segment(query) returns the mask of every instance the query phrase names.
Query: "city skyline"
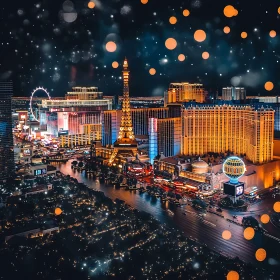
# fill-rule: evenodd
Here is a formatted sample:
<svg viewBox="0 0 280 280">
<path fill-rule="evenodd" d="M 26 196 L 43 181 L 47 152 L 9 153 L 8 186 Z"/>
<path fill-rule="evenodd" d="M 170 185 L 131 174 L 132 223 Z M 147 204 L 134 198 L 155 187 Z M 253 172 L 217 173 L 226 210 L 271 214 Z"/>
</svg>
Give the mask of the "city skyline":
<svg viewBox="0 0 280 280">
<path fill-rule="evenodd" d="M 105 95 L 121 94 L 121 69 L 114 61 L 120 65 L 125 55 L 129 58 L 132 72 L 137 73 L 131 77 L 131 96 L 160 96 L 169 83 L 186 81 L 204 84 L 207 89 L 214 91 L 225 86 L 236 85 L 247 87 L 248 95 L 276 95 L 279 86 L 276 72 L 279 72 L 277 26 L 279 19 L 277 3 L 257 3 L 254 7 L 254 15 L 249 22 L 247 17 L 253 7 L 248 3 L 227 3 L 217 0 L 213 6 L 211 1 L 188 1 L 183 3 L 178 0 L 171 2 L 163 0 L 160 9 L 155 1 L 151 0 L 144 5 L 139 0 L 131 2 L 117 1 L 96 1 L 93 10 L 88 7 L 88 1 L 56 1 L 56 3 L 44 1 L 38 3 L 15 1 L 6 4 L 2 10 L 6 28 L 2 32 L 3 41 L 0 47 L 2 52 L 6 54 L 0 65 L 0 79 L 14 79 L 16 96 L 27 96 L 36 87 L 40 85 L 46 87 L 53 96 L 61 96 L 62 92 L 74 85 L 88 86 L 93 85 L 101 88 Z M 227 4 L 232 4 L 238 12 L 238 16 L 226 17 L 223 10 Z M 165 48 L 166 39 L 174 37 L 178 46 L 173 50 Z M 206 40 L 194 40 L 195 30 L 205 30 Z M 268 80 L 274 82 L 274 91 L 265 92 L 264 85 Z M 116 51 L 105 49 L 108 42 L 116 42 Z M 247 38 L 241 38 L 241 32 L 247 32 Z M 256 19 L 262 18 L 261 23 Z M 209 59 L 205 54 L 209 53 Z M 187 9 L 189 13 L 183 12 Z"/>
</svg>

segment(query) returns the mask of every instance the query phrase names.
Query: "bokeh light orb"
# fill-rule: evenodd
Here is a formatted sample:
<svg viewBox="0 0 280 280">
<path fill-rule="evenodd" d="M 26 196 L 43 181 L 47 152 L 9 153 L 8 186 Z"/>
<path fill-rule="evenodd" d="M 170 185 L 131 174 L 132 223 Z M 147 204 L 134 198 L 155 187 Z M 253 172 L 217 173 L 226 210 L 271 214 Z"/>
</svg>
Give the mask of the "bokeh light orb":
<svg viewBox="0 0 280 280">
<path fill-rule="evenodd" d="M 280 6 L 278 9 L 278 14 L 280 14 Z"/>
<path fill-rule="evenodd" d="M 185 60 L 185 55 L 184 54 L 180 54 L 178 57 L 178 60 L 182 62 L 183 61 Z"/>
<path fill-rule="evenodd" d="M 273 208 L 275 212 L 279 213 L 280 211 L 280 201 L 278 201 L 274 203 Z"/>
<path fill-rule="evenodd" d="M 88 8 L 93 9 L 95 7 L 95 3 L 93 1 L 89 1 L 91 2 L 88 2 Z"/>
<path fill-rule="evenodd" d="M 141 0 L 142 5 L 143 4 L 147 4 L 148 2 L 148 0 Z"/>
<path fill-rule="evenodd" d="M 112 64 L 112 67 L 116 69 L 117 68 L 119 67 L 119 63 L 116 61 L 115 60 Z"/>
<path fill-rule="evenodd" d="M 58 216 L 62 214 L 62 212 L 61 208 L 56 208 L 55 211 L 55 215 Z"/>
<path fill-rule="evenodd" d="M 225 16 L 229 18 L 234 17 L 232 16 L 237 16 L 238 14 L 238 10 L 237 10 L 231 5 L 227 5 L 224 9 L 223 11 Z"/>
<path fill-rule="evenodd" d="M 115 52 L 117 48 L 117 46 L 115 42 L 111 41 L 110 41 L 106 43 L 106 50 L 109 52 Z"/>
<path fill-rule="evenodd" d="M 149 71 L 150 75 L 155 75 L 156 73 L 156 72 L 155 68 L 151 68 Z"/>
<path fill-rule="evenodd" d="M 245 37 L 246 39 L 248 35 L 247 32 L 242 32 L 241 34 L 241 38 L 245 39 Z"/>
<path fill-rule="evenodd" d="M 223 30 L 225 34 L 231 33 L 230 32 L 230 27 L 226 26 L 225 26 Z"/>
<path fill-rule="evenodd" d="M 263 214 L 261 217 L 261 221 L 263 224 L 267 224 L 270 220 L 270 218 L 268 214 Z"/>
<path fill-rule="evenodd" d="M 255 254 L 256 259 L 260 262 L 264 261 L 266 258 L 266 250 L 262 248 L 261 248 L 257 250 Z"/>
<path fill-rule="evenodd" d="M 177 46 L 177 41 L 173 38 L 169 38 L 165 41 L 165 45 L 167 49 L 172 50 L 176 48 Z"/>
<path fill-rule="evenodd" d="M 275 85 L 271 82 L 269 81 L 265 83 L 264 88 L 268 91 L 269 91 L 273 90 L 274 86 Z"/>
<path fill-rule="evenodd" d="M 244 231 L 243 233 L 244 237 L 246 240 L 250 240 L 254 238 L 255 232 L 254 228 L 250 227 L 247 227 Z"/>
<path fill-rule="evenodd" d="M 183 12 L 183 15 L 186 17 L 190 15 L 190 11 L 187 9 L 186 8 Z"/>
<path fill-rule="evenodd" d="M 206 60 L 210 57 L 209 53 L 207 52 L 203 52 L 202 54 L 202 58 Z"/>
<path fill-rule="evenodd" d="M 227 278 L 225 279 L 230 280 L 239 280 L 239 273 L 235 271 L 229 271 L 228 275 L 227 273 Z"/>
<path fill-rule="evenodd" d="M 277 33 L 276 35 L 276 31 L 272 30 L 271 30 L 269 34 L 270 37 L 272 38 L 276 37 Z"/>
<path fill-rule="evenodd" d="M 170 25 L 171 24 L 173 25 L 177 23 L 177 18 L 173 16 L 169 18 Z"/>
<path fill-rule="evenodd" d="M 226 240 L 229 240 L 231 237 L 231 232 L 228 230 L 224 230 L 222 234 L 222 238 Z"/>
<path fill-rule="evenodd" d="M 223 165 L 223 172 L 230 180 L 231 181 L 238 181 L 239 178 L 243 176 L 246 170 L 245 164 L 241 158 L 234 156 L 231 157 L 227 158 Z"/>
<path fill-rule="evenodd" d="M 196 30 L 194 34 L 194 39 L 198 42 L 203 42 L 206 38 L 206 34 L 204 30 Z"/>
</svg>

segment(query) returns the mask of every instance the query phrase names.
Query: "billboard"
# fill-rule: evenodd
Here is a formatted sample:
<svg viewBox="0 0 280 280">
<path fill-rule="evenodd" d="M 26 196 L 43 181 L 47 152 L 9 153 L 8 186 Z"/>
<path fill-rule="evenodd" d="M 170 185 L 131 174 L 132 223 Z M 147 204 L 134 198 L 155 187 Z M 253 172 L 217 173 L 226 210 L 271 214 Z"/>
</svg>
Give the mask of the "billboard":
<svg viewBox="0 0 280 280">
<path fill-rule="evenodd" d="M 238 197 L 244 194 L 244 183 L 240 182 L 237 184 L 233 184 L 229 182 L 225 183 L 224 184 L 224 194 L 229 195 L 234 197 Z"/>
<path fill-rule="evenodd" d="M 230 195 L 231 196 L 235 196 L 235 186 L 231 184 L 227 183 L 224 183 L 224 194 Z"/>
<path fill-rule="evenodd" d="M 45 169 L 40 169 L 34 170 L 34 176 L 42 175 L 47 174 L 47 170 L 44 168 Z"/>
<path fill-rule="evenodd" d="M 244 185 L 239 185 L 241 186 L 237 186 L 236 189 L 236 197 L 243 195 L 244 191 Z"/>
</svg>

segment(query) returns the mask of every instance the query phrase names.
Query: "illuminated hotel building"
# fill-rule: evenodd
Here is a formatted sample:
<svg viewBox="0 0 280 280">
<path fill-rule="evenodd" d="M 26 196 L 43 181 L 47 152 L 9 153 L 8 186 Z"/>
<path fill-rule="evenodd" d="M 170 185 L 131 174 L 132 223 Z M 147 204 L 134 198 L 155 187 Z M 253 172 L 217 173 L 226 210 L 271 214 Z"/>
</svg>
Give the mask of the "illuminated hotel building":
<svg viewBox="0 0 280 280">
<path fill-rule="evenodd" d="M 185 155 L 202 155 L 211 152 L 222 153 L 230 151 L 237 155 L 246 154 L 246 158 L 254 163 L 263 163 L 273 160 L 274 117 L 274 111 L 270 108 L 255 108 L 251 106 L 232 106 L 224 105 L 222 106 L 203 106 L 187 107 L 183 112 L 182 138 L 181 153 Z"/>
<path fill-rule="evenodd" d="M 149 156 L 150 162 L 153 166 L 155 157 L 158 155 L 158 133 L 158 127 L 157 125 L 158 119 L 154 118 L 149 118 L 149 128 L 148 126 L 149 132 Z"/>
<path fill-rule="evenodd" d="M 135 135 L 148 135 L 148 124 L 149 118 L 159 118 L 157 119 L 168 118 L 169 109 L 165 107 L 163 108 L 147 108 L 131 109 L 131 114 L 133 129 Z M 102 130 L 102 146 L 111 145 L 117 140 L 119 130 L 121 119 L 121 110 L 110 110 L 108 111 L 104 111 L 103 116 L 102 125 L 103 123 Z"/>
<path fill-rule="evenodd" d="M 246 98 L 246 92 L 245 88 L 235 87 L 227 87 L 222 89 L 222 100 L 245 100 Z"/>
<path fill-rule="evenodd" d="M 178 155 L 180 153 L 181 141 L 181 118 L 167 118 L 165 119 L 158 119 L 157 124 L 157 128 L 158 136 L 157 134 L 158 144 L 158 154 L 164 153 L 162 154 L 167 157 Z"/>
<path fill-rule="evenodd" d="M 12 102 L 13 86 L 12 82 L 0 82 L 0 181 L 4 180 L 13 175 L 15 168 L 13 145 L 12 122 Z"/>
<path fill-rule="evenodd" d="M 204 103 L 206 98 L 206 94 L 207 94 L 204 89 L 202 84 L 192 84 L 184 82 L 182 83 L 171 83 L 167 92 L 165 92 L 164 101 L 164 105 L 167 106 L 168 104 L 185 102 L 194 101 L 198 103 Z"/>
<path fill-rule="evenodd" d="M 110 110 L 112 109 L 113 100 L 110 98 L 103 98 L 103 93 L 98 91 L 98 88 L 94 87 L 74 87 L 71 92 L 68 92 L 63 100 L 42 100 L 42 107 L 40 110 L 40 124 L 41 130 L 45 130 L 47 134 L 58 137 L 62 137 L 62 143 L 69 146 L 77 145 L 82 145 L 86 143 L 90 143 L 91 140 L 101 140 L 101 128 L 103 111 Z"/>
</svg>

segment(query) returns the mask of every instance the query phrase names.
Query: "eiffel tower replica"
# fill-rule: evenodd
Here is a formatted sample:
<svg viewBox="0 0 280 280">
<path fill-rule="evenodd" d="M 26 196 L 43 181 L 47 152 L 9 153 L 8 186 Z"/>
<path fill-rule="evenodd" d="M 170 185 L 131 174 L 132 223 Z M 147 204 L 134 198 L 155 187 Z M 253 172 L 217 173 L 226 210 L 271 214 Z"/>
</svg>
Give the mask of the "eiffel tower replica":
<svg viewBox="0 0 280 280">
<path fill-rule="evenodd" d="M 128 62 L 126 58 L 125 58 L 123 66 L 123 80 L 124 86 L 123 91 L 122 112 L 121 123 L 118 138 L 114 144 L 114 149 L 112 154 L 109 160 L 109 165 L 112 165 L 116 158 L 124 159 L 130 157 L 136 157 L 138 148 L 137 142 L 134 135 L 130 109 L 129 86 L 129 77 Z"/>
</svg>

